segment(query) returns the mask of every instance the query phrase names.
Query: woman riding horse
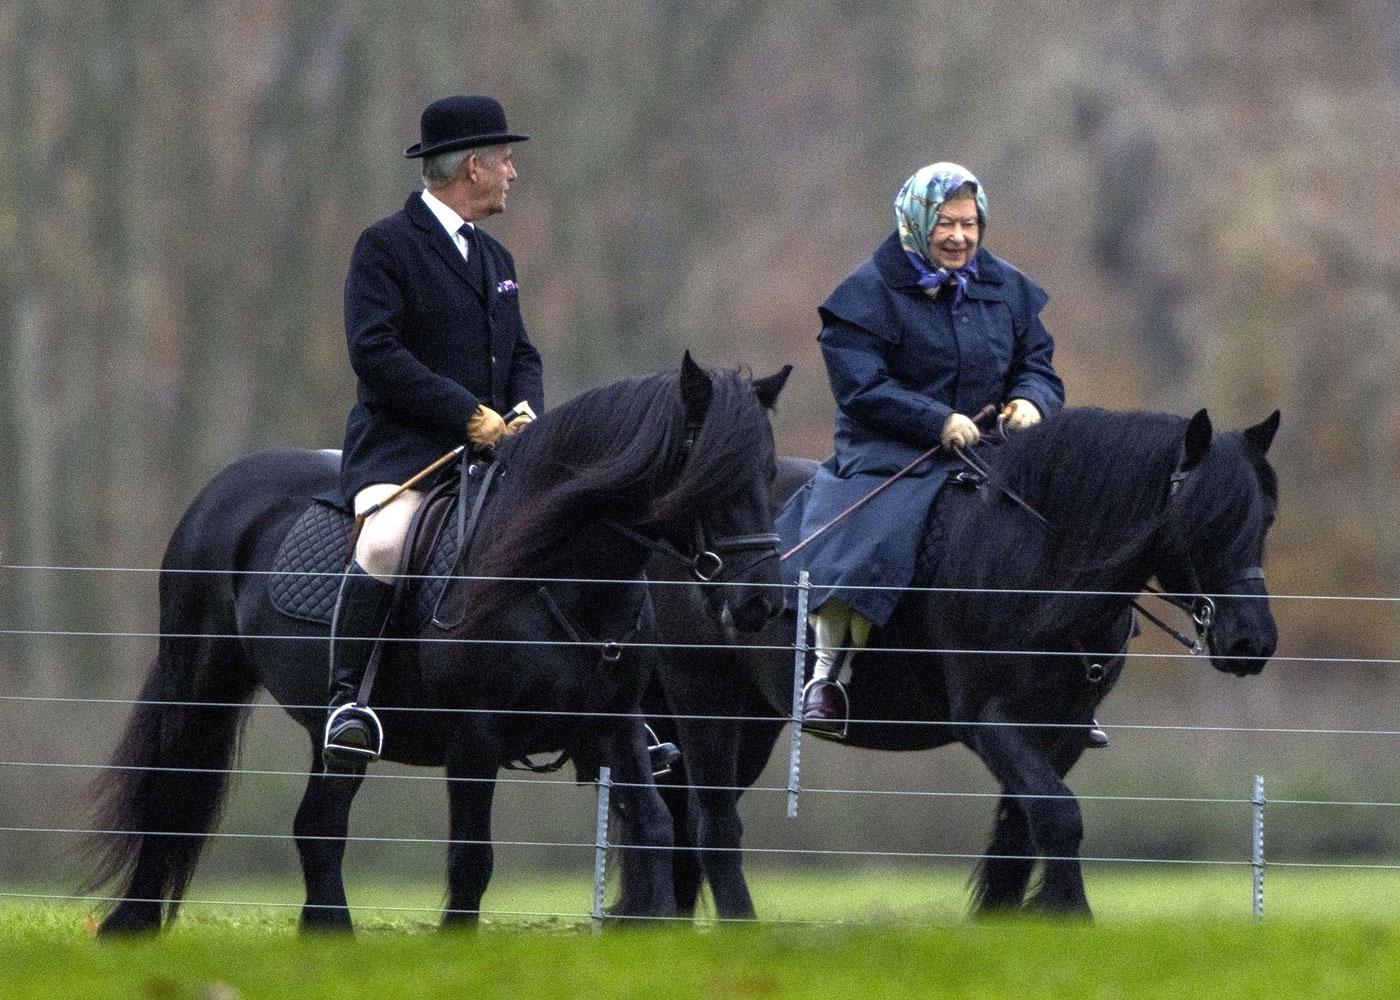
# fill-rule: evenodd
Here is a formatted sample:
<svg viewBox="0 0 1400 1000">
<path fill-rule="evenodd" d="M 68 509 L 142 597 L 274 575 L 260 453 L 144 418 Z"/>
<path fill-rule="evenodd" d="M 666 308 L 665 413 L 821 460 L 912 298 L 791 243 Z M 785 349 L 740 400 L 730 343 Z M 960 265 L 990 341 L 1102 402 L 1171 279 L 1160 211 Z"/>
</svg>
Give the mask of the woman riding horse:
<svg viewBox="0 0 1400 1000">
<path fill-rule="evenodd" d="M 1038 317 L 1048 297 L 1032 280 L 982 246 L 988 202 L 979 179 L 959 164 L 938 161 L 909 177 L 893 202 L 897 229 L 818 309 L 824 325 L 818 338 L 837 405 L 834 452 L 781 512 L 776 524 L 786 550 L 809 538 L 934 445 L 942 443 L 944 454 L 921 463 L 784 562 L 785 582 L 795 582 L 800 570 L 810 571 L 816 665 L 803 702 L 803 727 L 827 736 L 845 732 L 850 658 L 865 644 L 872 626 L 883 626 L 914 575 L 920 530 L 935 496 L 957 463 L 951 449 L 972 446 L 981 434 L 969 415 L 997 404 L 1008 430 L 1023 430 L 1062 408 L 1065 391 L 1053 367 L 1053 341 Z"/>
</svg>

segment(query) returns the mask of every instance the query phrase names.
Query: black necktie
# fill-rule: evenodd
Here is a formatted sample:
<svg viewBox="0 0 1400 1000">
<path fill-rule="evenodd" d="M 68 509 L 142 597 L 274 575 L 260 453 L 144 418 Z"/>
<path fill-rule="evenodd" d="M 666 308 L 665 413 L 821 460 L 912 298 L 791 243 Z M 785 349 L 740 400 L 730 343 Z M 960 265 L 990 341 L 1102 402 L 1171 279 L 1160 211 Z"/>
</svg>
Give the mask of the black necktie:
<svg viewBox="0 0 1400 1000">
<path fill-rule="evenodd" d="M 475 275 L 480 275 L 484 281 L 484 255 L 479 237 L 475 227 L 465 222 L 458 231 L 464 238 L 468 249 L 467 264 L 470 271 Z"/>
</svg>

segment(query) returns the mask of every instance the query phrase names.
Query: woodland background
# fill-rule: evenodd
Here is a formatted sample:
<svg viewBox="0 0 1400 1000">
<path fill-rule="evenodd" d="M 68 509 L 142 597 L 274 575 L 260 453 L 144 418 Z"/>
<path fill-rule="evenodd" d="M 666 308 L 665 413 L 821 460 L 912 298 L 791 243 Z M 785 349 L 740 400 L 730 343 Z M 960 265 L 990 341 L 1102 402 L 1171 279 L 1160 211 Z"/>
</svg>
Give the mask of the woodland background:
<svg viewBox="0 0 1400 1000">
<path fill-rule="evenodd" d="M 1266 566 L 1283 637 L 1276 664 L 1246 683 L 1182 659 L 1136 659 L 1102 715 L 1115 746 L 1086 760 L 1072 782 L 1081 793 L 1248 798 L 1250 774 L 1270 775 L 1273 798 L 1396 801 L 1397 677 L 1400 646 L 1400 158 L 1400 5 L 1391 0 L 1223 0 L 951 3 L 946 0 L 570 3 L 549 0 L 319 4 L 272 0 L 17 3 L 0 6 L 0 828 L 0 886 L 68 871 L 71 837 L 8 829 L 83 825 L 75 798 L 92 772 L 13 763 L 103 761 L 154 649 L 155 577 L 166 538 L 200 486 L 230 460 L 268 446 L 338 447 L 353 388 L 342 330 L 341 285 L 355 236 L 418 187 L 416 164 L 402 158 L 428 101 L 451 92 L 491 92 L 532 140 L 519 146 L 509 211 L 487 223 L 518 260 L 526 324 L 546 363 L 548 401 L 624 376 L 674 367 L 687 347 L 708 364 L 796 368 L 774 422 L 781 451 L 822 458 L 829 448 L 832 405 L 816 345 L 816 305 L 892 229 L 891 198 L 908 173 L 938 158 L 968 164 L 990 193 L 989 247 L 1035 277 L 1052 296 L 1045 313 L 1071 404 L 1209 412 L 1227 428 L 1284 413 L 1273 456 L 1284 495 Z M 755 793 L 744 805 L 751 844 L 975 852 L 991 817 L 986 801 L 810 798 L 800 824 L 783 823 L 778 798 Z M 1087 853 L 1200 858 L 1246 856 L 1248 807 L 1086 803 Z M 960 751 L 878 758 L 812 748 L 803 780 L 814 786 L 990 790 L 991 780 Z M 1296 857 L 1384 857 L 1400 850 L 1389 809 L 1293 809 L 1270 843 Z M 441 793 L 380 782 L 363 796 L 356 832 L 442 836 Z M 497 829 L 591 840 L 588 793 L 542 799 L 504 787 Z M 287 832 L 299 782 L 249 777 L 239 783 L 225 828 Z M 255 712 L 244 764 L 296 770 L 306 750 L 280 712 Z M 216 844 L 215 870 L 291 870 L 289 843 Z M 425 862 L 383 845 L 355 846 L 351 856 L 383 870 L 423 870 Z M 1329 735 L 1170 731 L 1172 725 L 1376 731 Z M 538 866 L 538 853 L 505 851 L 502 865 Z M 547 863 L 585 866 L 585 857 L 554 850 Z"/>
</svg>

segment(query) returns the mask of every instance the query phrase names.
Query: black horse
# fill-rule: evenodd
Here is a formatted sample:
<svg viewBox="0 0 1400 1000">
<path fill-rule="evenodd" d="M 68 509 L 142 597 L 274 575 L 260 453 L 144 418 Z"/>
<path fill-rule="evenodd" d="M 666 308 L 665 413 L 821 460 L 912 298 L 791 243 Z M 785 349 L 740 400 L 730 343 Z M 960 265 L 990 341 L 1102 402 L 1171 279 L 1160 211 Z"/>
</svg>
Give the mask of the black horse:
<svg viewBox="0 0 1400 1000">
<path fill-rule="evenodd" d="M 615 912 L 660 917 L 675 913 L 666 849 L 672 844 L 671 821 L 650 779 L 645 730 L 635 711 L 645 680 L 645 656 L 619 655 L 616 640 L 647 638 L 636 629 L 651 618 L 641 569 L 657 548 L 688 552 L 698 539 L 724 551 L 727 539 L 767 552 L 728 574 L 731 616 L 757 627 L 776 611 L 777 560 L 769 510 L 775 456 L 767 414 L 788 373 L 753 382 L 737 373 L 703 371 L 686 355 L 681 371 L 596 388 L 540 417 L 526 432 L 500 443 L 498 484 L 486 500 L 464 570 L 472 576 L 464 621 L 445 636 L 424 623 L 416 634 L 433 642 L 389 642 L 373 698 L 384 719 L 387 758 L 409 764 L 445 767 L 449 781 L 450 837 L 445 925 L 474 922 L 491 873 L 490 810 L 497 769 L 523 755 L 567 750 L 584 776 L 604 763 L 613 766 L 625 842 L 650 849 L 635 852 Z M 223 801 L 237 737 L 257 687 L 267 689 L 310 735 L 310 778 L 293 826 L 306 886 L 302 928 L 350 929 L 341 869 L 349 811 L 364 774 L 325 773 L 321 753 L 328 629 L 285 617 L 270 603 L 267 573 L 288 530 L 314 497 L 334 488 L 338 459 L 333 454 L 283 451 L 255 455 L 225 469 L 201 492 L 174 532 L 160 574 L 161 637 L 157 656 L 111 764 L 95 787 L 99 830 L 94 888 L 119 880 L 122 899 L 101 925 L 102 932 L 150 931 L 175 914 Z"/>
<path fill-rule="evenodd" d="M 1216 668 L 1242 677 L 1261 671 L 1278 639 L 1260 569 L 1264 540 L 1277 506 L 1277 480 L 1265 456 L 1278 425 L 1278 413 L 1243 432 L 1215 434 L 1204 410 L 1192 418 L 1072 409 L 994 448 L 976 449 L 991 476 L 977 488 L 946 486 L 928 516 L 916 584 L 935 589 L 906 593 L 890 622 L 855 659 L 848 744 L 880 750 L 922 750 L 960 741 L 984 761 L 1003 787 L 991 844 L 975 878 L 974 903 L 980 914 L 1028 907 L 1054 913 L 1089 914 L 1078 857 L 1083 825 L 1078 805 L 1063 780 L 1084 749 L 1084 731 L 1121 670 L 1133 621 L 1131 603 L 1154 575 L 1168 593 L 1191 595 Z M 677 842 L 697 849 L 676 851 L 675 888 L 682 911 L 694 910 L 702 878 L 709 882 L 719 918 L 752 918 L 755 912 L 742 870 L 737 792 L 757 780 L 792 709 L 792 651 L 735 649 L 717 657 L 711 650 L 673 649 L 644 700 L 658 730 L 681 745 L 683 765 L 662 792 L 677 822 Z M 656 589 L 657 613 L 668 642 L 694 644 L 735 642 L 696 589 Z M 780 503 L 811 475 L 813 462 L 781 458 L 775 493 Z M 790 647 L 794 617 L 787 613 L 744 644 Z M 1025 900 L 1036 859 L 1046 859 L 1038 892 Z"/>
</svg>

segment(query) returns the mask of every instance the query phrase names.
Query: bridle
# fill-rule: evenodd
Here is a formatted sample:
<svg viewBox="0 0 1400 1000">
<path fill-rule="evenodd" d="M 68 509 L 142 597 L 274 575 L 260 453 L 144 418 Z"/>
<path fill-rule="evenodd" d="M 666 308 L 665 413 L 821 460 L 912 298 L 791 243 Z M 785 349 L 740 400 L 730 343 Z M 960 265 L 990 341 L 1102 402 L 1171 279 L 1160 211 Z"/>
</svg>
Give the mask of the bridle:
<svg viewBox="0 0 1400 1000">
<path fill-rule="evenodd" d="M 693 540 L 693 550 L 689 555 L 664 539 L 651 538 L 627 525 L 612 519 L 606 519 L 601 522 L 614 532 L 683 568 L 697 581 L 707 583 L 718 581 L 723 573 L 731 578 L 742 577 L 768 560 L 778 558 L 779 536 L 775 533 L 760 533 L 720 536 L 714 535 L 703 521 L 696 522 Z M 759 553 L 735 569 L 729 568 L 724 556 L 755 551 Z"/>
<path fill-rule="evenodd" d="M 1194 655 L 1202 655 L 1210 646 L 1212 628 L 1216 622 L 1217 608 L 1214 598 L 1205 592 L 1193 563 L 1183 552 L 1181 560 L 1188 578 L 1187 594 L 1165 593 L 1150 585 L 1144 585 L 1144 592 L 1189 614 L 1195 631 L 1195 639 L 1175 628 L 1148 610 L 1135 598 L 1130 603 L 1135 610 Z M 967 449 L 954 447 L 953 452 L 973 473 L 980 485 L 992 481 L 991 470 Z M 1235 587 L 1266 579 L 1262 566 L 1252 566 L 1244 569 L 1232 580 L 1218 589 L 1217 594 L 1227 594 Z M 1042 525 L 1049 526 L 1048 520 L 1022 497 L 1005 484 L 999 484 L 998 489 Z M 1178 495 L 1186 474 L 1177 468 L 1170 477 L 1169 501 Z M 1174 545 L 1180 553 L 1185 546 Z"/>
<path fill-rule="evenodd" d="M 692 540 L 692 550 L 688 555 L 664 539 L 652 538 L 615 519 L 603 519 L 602 524 L 623 537 L 683 568 L 698 582 L 709 583 L 718 581 L 727 568 L 725 556 L 754 551 L 758 554 L 727 574 L 730 579 L 742 577 L 769 560 L 779 558 L 780 537 L 774 532 L 727 535 L 716 535 L 704 520 L 696 519 Z M 701 424 L 687 422 L 682 454 L 682 466 L 689 457 Z"/>
</svg>

